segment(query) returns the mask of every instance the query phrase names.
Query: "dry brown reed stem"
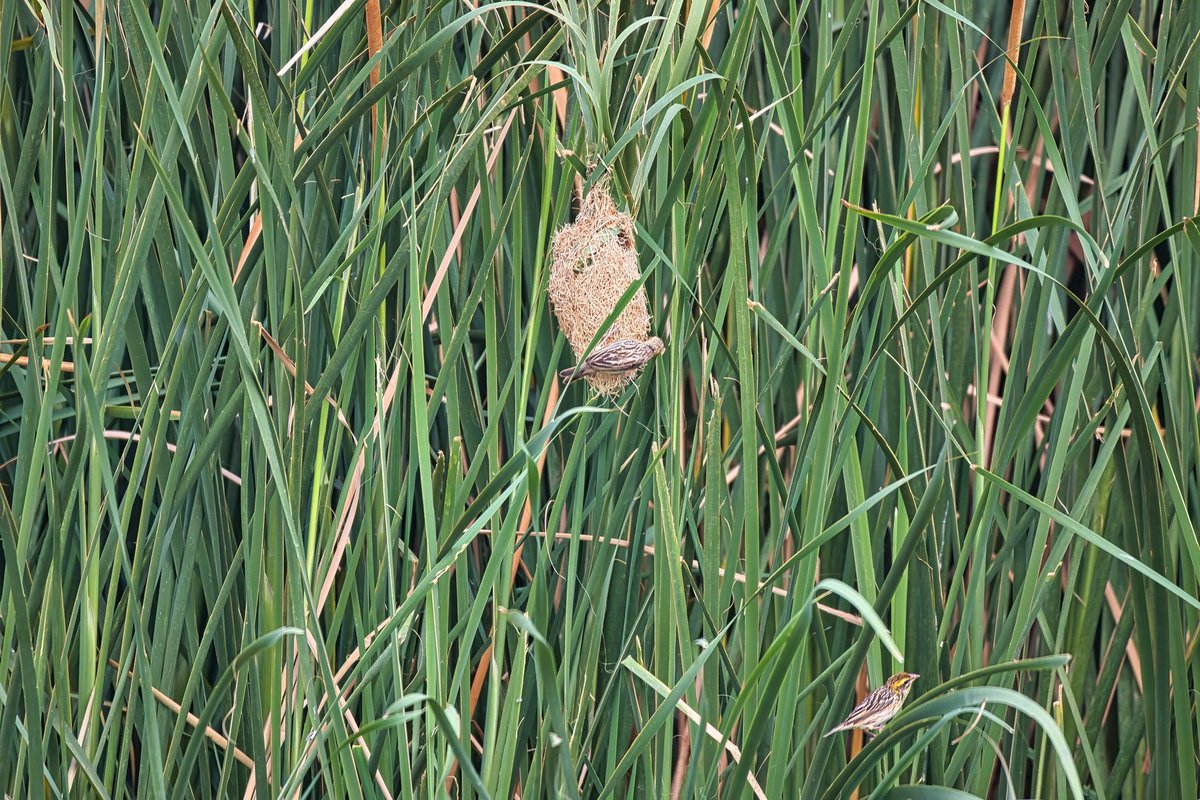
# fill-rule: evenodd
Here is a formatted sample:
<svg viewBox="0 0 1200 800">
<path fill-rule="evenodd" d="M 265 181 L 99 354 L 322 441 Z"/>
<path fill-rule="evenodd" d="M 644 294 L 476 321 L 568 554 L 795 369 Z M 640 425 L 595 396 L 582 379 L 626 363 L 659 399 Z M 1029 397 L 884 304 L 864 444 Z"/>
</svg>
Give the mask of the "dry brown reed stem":
<svg viewBox="0 0 1200 800">
<path fill-rule="evenodd" d="M 293 378 L 297 378 L 297 370 L 295 362 L 275 339 L 258 320 L 252 320 L 252 325 L 258 328 L 261 336 L 271 351 Z M 354 432 L 345 416 L 332 395 L 327 395 L 325 401 L 334 411 L 340 424 L 345 428 L 353 441 L 357 442 Z M 315 390 L 306 380 L 304 386 L 306 395 L 310 397 L 315 394 Z"/>
<path fill-rule="evenodd" d="M 690 727 L 687 723 L 687 715 L 679 709 L 676 713 L 676 735 L 677 747 L 670 792 L 670 800 L 679 800 L 684 779 L 686 775 L 691 749 L 690 732 Z"/>
<path fill-rule="evenodd" d="M 1017 270 L 1014 265 L 1008 265 L 1005 269 L 996 303 L 996 307 L 989 342 L 995 356 L 989 366 L 988 389 L 988 400 L 985 424 L 983 456 L 985 468 L 991 464 L 995 433 L 1000 404 L 991 404 L 991 398 L 999 395 L 1003 374 L 1008 372 L 1009 366 L 1008 350 L 1010 322 L 1013 312 Z"/>
<path fill-rule="evenodd" d="M 1195 172 L 1195 187 L 1193 201 L 1193 214 L 1200 214 L 1200 159 L 1197 158 Z M 1198 145 L 1200 145 L 1200 108 L 1197 108 L 1197 135 Z"/>
<path fill-rule="evenodd" d="M 366 0 L 364 8 L 364 18 L 368 50 L 368 59 L 375 57 L 382 50 L 383 40 L 380 0 Z M 379 121 L 379 102 L 372 104 L 371 111 L 372 126 L 375 134 L 378 138 L 377 145 L 382 146 L 386 145 L 387 137 L 386 124 L 380 126 Z M 381 72 L 381 65 L 377 64 L 371 71 L 369 78 L 369 84 L 372 89 L 378 84 Z"/>
<path fill-rule="evenodd" d="M 12 354 L 0 353 L 0 364 L 12 364 L 16 366 L 25 368 L 30 366 L 32 360 L 27 356 L 15 356 Z M 60 372 L 74 372 L 74 366 L 73 362 L 62 361 L 58 368 Z M 49 372 L 54 366 L 51 359 L 44 358 L 40 359 L 43 371 Z"/>
<path fill-rule="evenodd" d="M 685 701 L 681 699 L 675 704 L 681 715 L 695 724 L 704 728 L 704 732 L 711 740 L 719 743 L 724 742 L 724 747 L 721 758 L 723 763 L 726 756 L 730 757 L 736 763 L 740 763 L 742 756 L 741 749 L 731 740 L 737 731 L 736 724 L 728 740 L 717 727 L 703 719 L 699 713 Z M 746 780 L 757 800 L 766 800 L 766 796 L 755 776 L 753 770 L 749 770 L 746 776 Z M 672 798 L 678 798 L 679 785 L 673 780 L 672 789 Z M 676 772 L 677 777 L 682 774 L 679 767 L 682 761 L 677 761 Z M 681 726 L 684 736 L 688 730 L 686 726 Z"/>
<path fill-rule="evenodd" d="M 1025 8 L 1025 0 L 1014 0 L 1011 11 L 1009 33 L 1006 54 L 1007 55 L 1001 99 L 1001 108 L 1007 108 L 1011 103 L 1015 92 L 1016 80 L 1016 67 L 1019 57 L 1020 40 Z"/>
<path fill-rule="evenodd" d="M 253 775 L 255 767 L 253 760 L 245 753 L 230 743 L 229 739 L 221 734 L 210 726 L 204 726 L 201 730 L 203 735 L 223 750 L 229 751 L 238 762 L 249 769 Z M 151 685 L 152 696 L 162 705 L 176 714 L 182 713 L 181 705 L 157 688 Z M 195 715 L 189 712 L 184 716 L 189 725 L 194 728 L 200 728 L 200 719 Z M 111 658 L 106 661 L 114 670 L 121 670 L 120 664 Z M 129 679 L 134 679 L 134 674 L 132 670 L 126 670 Z"/>
<path fill-rule="evenodd" d="M 140 442 L 142 437 L 139 433 L 116 429 L 103 429 L 100 433 L 103 438 L 107 440 Z M 76 439 L 78 434 L 70 434 L 50 440 L 47 444 L 48 448 L 52 452 L 64 444 L 72 442 Z M 219 467 L 220 473 L 228 481 L 239 486 L 243 484 L 239 475 L 224 467 Z M 167 440 L 165 446 L 168 452 L 173 453 L 177 451 L 177 445 Z M 6 468 L 17 461 L 16 457 L 0 464 L 0 469 Z"/>
<path fill-rule="evenodd" d="M 456 254 L 460 252 L 461 240 L 468 227 L 480 198 L 482 189 L 482 181 L 477 181 L 462 212 L 457 217 L 450 243 L 446 248 L 433 278 L 422 302 L 422 321 L 429 321 L 432 308 L 438 291 Z M 505 143 L 518 109 L 514 109 L 507 117 L 496 135 L 487 158 L 487 175 L 492 176 L 497 161 Z"/>
<path fill-rule="evenodd" d="M 364 10 L 368 50 L 368 59 L 372 58 L 381 51 L 383 42 L 380 0 L 366 0 Z M 370 86 L 374 88 L 378 83 L 380 75 L 380 66 L 376 65 L 372 70 L 369 77 Z"/>
</svg>

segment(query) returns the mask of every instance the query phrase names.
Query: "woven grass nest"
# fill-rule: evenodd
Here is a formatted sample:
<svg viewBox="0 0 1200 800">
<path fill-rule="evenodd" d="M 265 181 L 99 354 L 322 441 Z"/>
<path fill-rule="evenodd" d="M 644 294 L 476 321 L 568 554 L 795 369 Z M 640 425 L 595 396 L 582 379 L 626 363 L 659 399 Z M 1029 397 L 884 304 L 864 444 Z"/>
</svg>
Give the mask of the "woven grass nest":
<svg viewBox="0 0 1200 800">
<path fill-rule="evenodd" d="M 584 199 L 575 221 L 561 229 L 555 236 L 551 248 L 551 266 L 548 290 L 556 318 L 571 346 L 577 361 L 582 358 L 592 340 L 629 286 L 638 280 L 640 272 L 632 218 L 616 207 L 606 181 L 596 185 Z M 646 340 L 651 322 L 645 289 L 640 287 L 606 331 L 598 346 L 624 339 Z M 620 374 L 588 375 L 585 380 L 602 395 L 615 395 L 636 377 L 636 370 Z"/>
</svg>

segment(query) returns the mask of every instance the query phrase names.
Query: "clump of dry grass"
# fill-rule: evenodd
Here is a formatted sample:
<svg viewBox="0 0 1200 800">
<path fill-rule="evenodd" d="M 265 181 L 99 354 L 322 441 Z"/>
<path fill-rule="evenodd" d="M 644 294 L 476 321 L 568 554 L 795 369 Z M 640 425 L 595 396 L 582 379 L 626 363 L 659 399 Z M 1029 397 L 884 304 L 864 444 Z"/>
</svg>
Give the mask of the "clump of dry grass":
<svg viewBox="0 0 1200 800">
<path fill-rule="evenodd" d="M 639 279 L 639 263 L 635 242 L 632 218 L 616 206 L 606 182 L 600 182 L 588 193 L 574 222 L 562 228 L 554 238 L 551 251 L 552 260 L 548 288 L 555 315 L 577 359 L 581 359 L 628 287 Z M 650 330 L 650 317 L 645 290 L 640 287 L 605 332 L 600 344 L 625 339 L 645 340 Z M 615 395 L 632 380 L 637 371 L 617 374 L 597 374 L 585 376 L 591 386 L 604 395 Z"/>
</svg>

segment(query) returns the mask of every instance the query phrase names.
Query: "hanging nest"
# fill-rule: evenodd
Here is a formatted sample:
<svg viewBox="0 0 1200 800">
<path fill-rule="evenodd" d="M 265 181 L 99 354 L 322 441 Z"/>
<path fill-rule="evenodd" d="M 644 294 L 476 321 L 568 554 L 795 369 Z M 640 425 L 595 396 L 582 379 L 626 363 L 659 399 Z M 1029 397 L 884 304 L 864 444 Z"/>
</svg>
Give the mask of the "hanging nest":
<svg viewBox="0 0 1200 800">
<path fill-rule="evenodd" d="M 552 261 L 548 290 L 556 318 L 571 346 L 577 361 L 582 358 L 592 340 L 629 286 L 637 281 L 640 275 L 632 218 L 616 207 L 606 182 L 601 181 L 585 197 L 575 222 L 564 227 L 555 235 L 551 250 Z M 640 287 L 606 331 L 597 346 L 623 339 L 646 340 L 650 330 L 650 317 L 645 289 Z M 625 373 L 588 375 L 586 379 L 594 389 L 605 395 L 615 395 L 636 376 L 636 370 Z"/>
</svg>

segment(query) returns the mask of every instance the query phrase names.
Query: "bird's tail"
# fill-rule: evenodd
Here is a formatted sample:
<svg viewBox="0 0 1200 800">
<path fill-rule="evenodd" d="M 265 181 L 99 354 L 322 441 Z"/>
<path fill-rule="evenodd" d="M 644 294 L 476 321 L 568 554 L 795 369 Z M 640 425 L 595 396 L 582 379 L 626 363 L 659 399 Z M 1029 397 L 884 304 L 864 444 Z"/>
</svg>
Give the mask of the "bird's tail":
<svg viewBox="0 0 1200 800">
<path fill-rule="evenodd" d="M 822 738 L 826 738 L 840 731 L 846 730 L 850 727 L 844 724 L 839 724 L 824 734 Z"/>
<path fill-rule="evenodd" d="M 561 380 L 568 383 L 574 379 L 581 376 L 581 370 L 580 366 L 575 366 L 560 371 L 559 374 Z"/>
</svg>

